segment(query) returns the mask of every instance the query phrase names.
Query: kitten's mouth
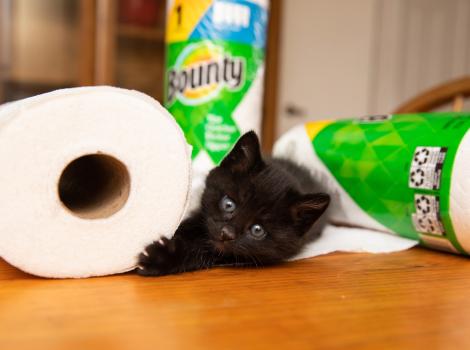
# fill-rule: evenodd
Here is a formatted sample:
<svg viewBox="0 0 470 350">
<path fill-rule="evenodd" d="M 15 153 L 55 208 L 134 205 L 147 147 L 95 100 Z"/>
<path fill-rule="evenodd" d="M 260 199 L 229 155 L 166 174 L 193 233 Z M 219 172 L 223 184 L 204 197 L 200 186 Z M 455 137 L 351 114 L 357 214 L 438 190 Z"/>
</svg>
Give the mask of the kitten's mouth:
<svg viewBox="0 0 470 350">
<path fill-rule="evenodd" d="M 230 241 L 224 241 L 216 240 L 212 240 L 211 242 L 214 247 L 220 252 L 226 252 L 228 247 L 230 246 Z"/>
</svg>

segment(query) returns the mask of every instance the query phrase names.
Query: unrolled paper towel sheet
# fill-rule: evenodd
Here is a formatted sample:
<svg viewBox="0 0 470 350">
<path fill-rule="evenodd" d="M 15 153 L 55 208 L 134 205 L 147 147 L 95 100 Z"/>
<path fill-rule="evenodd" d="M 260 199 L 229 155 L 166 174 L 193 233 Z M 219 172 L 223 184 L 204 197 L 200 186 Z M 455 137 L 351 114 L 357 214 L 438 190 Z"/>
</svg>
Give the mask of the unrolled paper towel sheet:
<svg viewBox="0 0 470 350">
<path fill-rule="evenodd" d="M 319 238 L 313 242 L 307 245 L 301 253 L 291 260 L 296 260 L 313 257 L 335 252 L 377 253 L 390 253 L 405 250 L 417 245 L 417 241 L 404 238 L 381 232 L 365 229 L 328 225 L 324 230 Z"/>
<path fill-rule="evenodd" d="M 111 274 L 133 269 L 138 255 L 146 245 L 163 236 L 170 237 L 176 230 L 187 206 L 190 183 L 190 149 L 180 128 L 168 112 L 155 100 L 139 92 L 109 87 L 88 87 L 61 90 L 5 105 L 0 110 L 0 256 L 13 265 L 27 272 L 46 277 L 84 277 Z"/>
</svg>

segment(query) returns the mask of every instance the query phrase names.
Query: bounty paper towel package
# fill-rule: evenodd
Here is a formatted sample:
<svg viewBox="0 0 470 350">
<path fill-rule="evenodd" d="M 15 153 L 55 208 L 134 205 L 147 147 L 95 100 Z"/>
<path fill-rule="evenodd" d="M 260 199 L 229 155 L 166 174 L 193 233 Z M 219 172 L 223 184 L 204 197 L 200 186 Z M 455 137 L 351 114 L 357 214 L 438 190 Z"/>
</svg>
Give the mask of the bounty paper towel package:
<svg viewBox="0 0 470 350">
<path fill-rule="evenodd" d="M 268 14 L 268 0 L 249 1 L 243 0 L 174 0 L 167 3 L 166 61 L 165 105 L 182 128 L 188 141 L 193 147 L 193 196 L 196 201 L 208 171 L 220 162 L 240 136 L 246 131 L 253 130 L 259 133 L 261 122 L 264 67 L 264 52 Z"/>
<path fill-rule="evenodd" d="M 275 144 L 274 155 L 291 159 L 308 168 L 314 176 L 333 196 L 330 209 L 331 221 L 335 224 L 391 233 L 419 242 L 428 247 L 455 253 L 466 254 L 470 253 L 470 150 L 470 114 L 460 113 L 384 115 L 337 121 L 315 121 L 296 127 L 287 133 Z"/>
<path fill-rule="evenodd" d="M 107 87 L 89 87 L 60 90 L 5 105 L 0 108 L 0 229 L 0 256 L 13 265 L 27 272 L 46 277 L 86 277 L 123 272 L 134 268 L 139 253 L 151 242 L 163 236 L 171 237 L 178 226 L 187 206 L 190 183 L 190 149 L 181 130 L 170 114 L 153 99 L 136 91 Z"/>
</svg>

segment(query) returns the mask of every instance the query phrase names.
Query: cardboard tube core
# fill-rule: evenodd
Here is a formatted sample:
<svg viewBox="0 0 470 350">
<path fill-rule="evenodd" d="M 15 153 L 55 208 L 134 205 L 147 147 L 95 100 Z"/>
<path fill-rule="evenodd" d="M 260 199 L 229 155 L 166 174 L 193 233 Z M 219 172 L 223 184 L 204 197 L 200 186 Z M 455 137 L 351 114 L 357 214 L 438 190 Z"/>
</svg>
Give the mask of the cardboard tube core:
<svg viewBox="0 0 470 350">
<path fill-rule="evenodd" d="M 65 167 L 60 177 L 58 185 L 58 191 L 59 197 L 62 203 L 72 214 L 85 219 L 96 219 L 109 217 L 120 210 L 128 200 L 130 189 L 130 175 L 125 165 L 117 159 L 111 156 L 103 154 L 88 154 L 80 157 L 74 160 Z"/>
</svg>

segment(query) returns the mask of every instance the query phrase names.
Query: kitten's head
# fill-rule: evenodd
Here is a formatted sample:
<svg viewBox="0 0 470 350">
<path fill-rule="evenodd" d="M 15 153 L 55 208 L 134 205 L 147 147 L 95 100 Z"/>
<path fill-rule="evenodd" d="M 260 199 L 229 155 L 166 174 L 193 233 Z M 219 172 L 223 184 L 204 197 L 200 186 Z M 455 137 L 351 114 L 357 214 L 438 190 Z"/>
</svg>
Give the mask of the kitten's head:
<svg viewBox="0 0 470 350">
<path fill-rule="evenodd" d="M 329 203 L 329 196 L 325 194 L 301 194 L 294 185 L 292 179 L 284 172 L 274 167 L 262 159 L 258 138 L 254 132 L 248 132 L 242 136 L 220 165 L 212 170 L 207 177 L 206 186 L 201 203 L 203 213 L 206 219 L 211 244 L 222 254 L 241 256 L 253 259 L 255 263 L 272 263 L 289 258 L 299 251 L 303 242 L 302 237 L 311 227 L 326 209 Z"/>
</svg>

